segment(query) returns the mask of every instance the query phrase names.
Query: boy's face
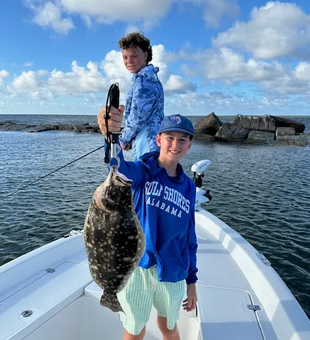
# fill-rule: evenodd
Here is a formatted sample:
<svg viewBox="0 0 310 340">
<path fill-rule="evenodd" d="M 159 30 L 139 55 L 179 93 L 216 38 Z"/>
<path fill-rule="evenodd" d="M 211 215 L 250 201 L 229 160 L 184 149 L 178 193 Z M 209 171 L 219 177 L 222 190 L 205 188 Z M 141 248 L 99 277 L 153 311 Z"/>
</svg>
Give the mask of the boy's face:
<svg viewBox="0 0 310 340">
<path fill-rule="evenodd" d="M 188 134 L 182 132 L 176 131 L 170 131 L 168 132 L 162 132 L 161 134 L 157 134 L 156 139 L 157 144 L 160 148 L 160 156 L 163 160 L 167 161 L 178 162 L 187 152 L 191 147 L 193 143 Z"/>
<path fill-rule="evenodd" d="M 141 48 L 139 47 L 131 47 L 133 48 L 129 48 L 123 49 L 121 50 L 125 67 L 132 73 L 135 74 L 143 67 L 147 65 L 147 61 L 148 54 L 147 52 L 143 52 Z"/>
</svg>

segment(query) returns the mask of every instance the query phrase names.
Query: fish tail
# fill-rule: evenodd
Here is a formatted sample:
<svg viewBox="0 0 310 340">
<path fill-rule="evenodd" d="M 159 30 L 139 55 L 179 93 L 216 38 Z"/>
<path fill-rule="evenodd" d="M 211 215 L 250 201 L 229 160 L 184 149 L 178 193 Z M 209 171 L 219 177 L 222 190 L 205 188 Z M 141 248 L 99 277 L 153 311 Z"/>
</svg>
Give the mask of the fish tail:
<svg viewBox="0 0 310 340">
<path fill-rule="evenodd" d="M 100 303 L 103 306 L 108 308 L 114 312 L 124 312 L 115 293 L 110 293 L 112 294 L 104 294 L 101 296 Z"/>
</svg>

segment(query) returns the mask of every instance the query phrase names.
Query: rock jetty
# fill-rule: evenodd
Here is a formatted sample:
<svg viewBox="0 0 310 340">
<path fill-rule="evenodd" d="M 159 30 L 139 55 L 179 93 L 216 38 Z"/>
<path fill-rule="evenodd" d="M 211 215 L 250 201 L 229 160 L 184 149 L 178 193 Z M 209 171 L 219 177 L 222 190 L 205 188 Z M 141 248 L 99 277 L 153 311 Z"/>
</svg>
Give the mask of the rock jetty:
<svg viewBox="0 0 310 340">
<path fill-rule="evenodd" d="M 55 131 L 62 131 L 85 132 L 90 132 L 101 133 L 101 132 L 98 126 L 93 126 L 87 123 L 82 125 L 47 125 L 49 124 L 36 125 L 22 124 L 14 122 L 9 120 L 10 121 L 6 121 L 0 122 L 0 131 L 20 131 L 32 133 L 34 132 Z"/>
<path fill-rule="evenodd" d="M 217 115 L 213 112 L 208 115 L 200 119 L 195 125 L 195 139 L 200 141 L 213 142 L 238 142 L 268 144 L 285 144 L 305 146 L 310 143 L 310 133 L 304 133 L 305 128 L 304 124 L 294 120 L 270 115 L 260 116 L 254 116 L 238 115 L 233 123 L 222 122 Z M 69 131 L 83 133 L 102 133 L 97 125 L 91 125 L 87 123 L 82 125 L 54 125 L 44 124 L 36 125 L 22 124 L 9 120 L 0 122 L 0 131 L 21 131 L 31 133 L 49 131 Z"/>
<path fill-rule="evenodd" d="M 255 116 L 237 115 L 237 116 L 233 123 L 223 123 L 214 112 L 200 119 L 195 125 L 195 140 L 206 141 L 239 142 L 269 144 L 285 144 L 305 146 L 305 145 L 310 144 L 310 133 L 304 133 L 305 128 L 304 124 L 294 120 L 270 115 L 260 116 Z"/>
</svg>

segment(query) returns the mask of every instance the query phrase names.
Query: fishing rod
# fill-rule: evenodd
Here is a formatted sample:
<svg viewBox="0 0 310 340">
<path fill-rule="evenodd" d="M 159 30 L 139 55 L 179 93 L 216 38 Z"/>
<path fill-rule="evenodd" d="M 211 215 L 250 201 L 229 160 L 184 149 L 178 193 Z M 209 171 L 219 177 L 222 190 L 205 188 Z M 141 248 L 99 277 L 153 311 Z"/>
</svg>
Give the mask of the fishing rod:
<svg viewBox="0 0 310 340">
<path fill-rule="evenodd" d="M 119 132 L 108 132 L 108 120 L 110 117 L 109 113 L 112 105 L 113 106 L 118 109 L 119 105 L 119 88 L 117 83 L 111 85 L 107 95 L 106 106 L 106 110 L 105 119 L 107 131 L 107 136 L 105 139 L 106 144 L 105 157 L 104 159 L 105 163 L 110 163 L 110 157 L 111 159 L 115 158 L 119 165 L 119 160 L 117 156 L 119 152 L 118 147 L 119 147 L 118 142 L 118 138 L 121 133 Z M 36 183 L 49 176 L 66 167 L 105 147 L 103 145 L 66 164 L 40 177 L 33 181 L 2 197 L 0 197 L 0 202 L 1 202 L 10 197 L 14 195 L 20 191 Z"/>
</svg>

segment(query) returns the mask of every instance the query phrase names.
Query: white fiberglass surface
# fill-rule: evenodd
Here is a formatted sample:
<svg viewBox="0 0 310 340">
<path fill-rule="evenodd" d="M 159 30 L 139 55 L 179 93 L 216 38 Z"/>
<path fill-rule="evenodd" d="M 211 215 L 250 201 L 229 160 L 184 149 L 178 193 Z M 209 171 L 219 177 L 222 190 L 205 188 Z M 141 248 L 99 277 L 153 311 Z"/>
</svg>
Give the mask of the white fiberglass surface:
<svg viewBox="0 0 310 340">
<path fill-rule="evenodd" d="M 43 324 L 25 338 L 25 340 L 74 340 L 121 340 L 123 335 L 123 328 L 119 318 L 118 313 L 113 313 L 109 310 L 100 306 L 99 301 L 91 297 L 82 296 L 58 313 L 52 318 Z M 179 321 L 179 326 L 181 334 L 181 340 L 201 340 L 199 333 L 199 326 L 196 318 L 188 318 L 184 316 Z M 145 340 L 158 340 L 162 338 L 156 324 L 156 314 L 153 310 L 147 328 Z"/>
</svg>

